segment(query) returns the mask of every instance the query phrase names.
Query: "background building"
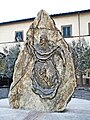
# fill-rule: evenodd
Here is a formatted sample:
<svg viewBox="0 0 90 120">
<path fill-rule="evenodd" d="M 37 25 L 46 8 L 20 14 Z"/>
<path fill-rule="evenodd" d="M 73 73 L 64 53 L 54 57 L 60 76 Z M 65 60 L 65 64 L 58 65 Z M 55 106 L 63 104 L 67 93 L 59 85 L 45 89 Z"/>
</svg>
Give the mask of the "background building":
<svg viewBox="0 0 90 120">
<path fill-rule="evenodd" d="M 54 20 L 56 24 L 57 28 L 59 28 L 59 29 L 61 32 L 66 41 L 70 44 L 73 40 L 77 41 L 81 39 L 86 39 L 84 40 L 88 42 L 88 46 L 90 43 L 90 9 L 86 10 L 78 11 L 65 13 L 55 14 L 51 15 L 51 16 Z M 26 33 L 29 28 L 30 25 L 34 19 L 35 18 L 29 18 L 27 19 L 17 20 L 6 22 L 0 23 L 0 52 L 2 53 L 6 52 L 3 50 L 10 50 L 8 49 L 12 46 L 15 46 L 16 44 L 20 44 L 20 48 L 22 49 L 23 45 L 23 41 L 27 40 L 26 39 Z M 87 78 L 89 76 L 85 75 L 84 75 L 83 79 L 83 83 L 82 84 L 89 86 L 90 86 L 90 79 Z M 81 85 L 80 81 L 79 80 L 78 84 Z M 79 77 L 80 79 L 80 76 Z M 86 77 L 86 80 L 85 78 Z"/>
<path fill-rule="evenodd" d="M 56 25 L 60 30 L 62 33 L 64 37 L 67 42 L 71 41 L 72 39 L 76 39 L 80 37 L 86 37 L 88 41 L 90 33 L 90 8 L 89 10 L 77 11 L 73 12 L 63 13 L 51 15 L 51 16 L 55 21 Z M 29 19 L 24 19 L 20 20 L 12 21 L 0 23 L 0 43 L 7 43 L 5 42 L 9 43 L 13 42 L 20 41 L 20 42 L 26 39 L 26 33 L 31 23 L 34 19 L 35 18 L 27 18 Z"/>
</svg>

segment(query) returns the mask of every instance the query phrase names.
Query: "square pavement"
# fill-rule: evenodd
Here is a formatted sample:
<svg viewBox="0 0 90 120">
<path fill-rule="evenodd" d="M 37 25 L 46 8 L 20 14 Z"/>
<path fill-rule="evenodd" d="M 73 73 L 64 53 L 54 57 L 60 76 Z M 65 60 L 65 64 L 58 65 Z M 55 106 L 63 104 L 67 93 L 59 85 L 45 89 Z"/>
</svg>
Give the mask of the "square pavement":
<svg viewBox="0 0 90 120">
<path fill-rule="evenodd" d="M 68 105 L 67 106 L 65 111 L 63 112 L 53 112 L 49 113 L 43 112 L 39 112 L 28 110 L 14 109 L 10 108 L 8 101 L 8 97 L 7 99 L 1 99 L 0 102 L 0 120 L 90 120 L 90 101 L 82 99 L 72 98 Z"/>
</svg>

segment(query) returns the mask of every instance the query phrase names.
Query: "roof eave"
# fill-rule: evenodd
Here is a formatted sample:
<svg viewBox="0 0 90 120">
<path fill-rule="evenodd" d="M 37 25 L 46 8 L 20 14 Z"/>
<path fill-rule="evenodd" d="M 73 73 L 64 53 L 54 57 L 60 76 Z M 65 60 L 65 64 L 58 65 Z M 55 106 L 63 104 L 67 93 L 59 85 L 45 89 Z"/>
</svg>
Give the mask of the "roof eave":
<svg viewBox="0 0 90 120">
<path fill-rule="evenodd" d="M 68 15 L 80 13 L 83 13 L 90 12 L 90 9 L 86 9 L 88 10 L 83 10 L 79 11 L 69 12 L 56 14 L 52 14 L 49 16 L 53 17 L 56 17 Z M 32 21 L 36 18 L 34 17 L 30 18 L 28 18 L 24 19 L 11 21 L 5 22 L 0 23 L 0 25 L 12 24 L 13 23 L 25 22 L 28 21 L 26 22 L 31 21 Z"/>
</svg>

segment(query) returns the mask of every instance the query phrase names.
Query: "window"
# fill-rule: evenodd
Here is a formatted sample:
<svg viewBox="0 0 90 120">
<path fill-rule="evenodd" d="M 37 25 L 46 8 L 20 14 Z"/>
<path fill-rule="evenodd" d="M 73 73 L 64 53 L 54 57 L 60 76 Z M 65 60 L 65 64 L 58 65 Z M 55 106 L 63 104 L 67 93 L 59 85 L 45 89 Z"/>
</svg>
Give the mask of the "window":
<svg viewBox="0 0 90 120">
<path fill-rule="evenodd" d="M 61 30 L 63 35 L 63 37 L 67 38 L 65 37 L 71 37 L 72 33 L 72 25 L 64 25 L 66 26 L 61 26 Z"/>
<path fill-rule="evenodd" d="M 16 31 L 15 34 L 15 38 L 16 42 L 22 42 L 23 40 L 23 31 Z"/>
</svg>

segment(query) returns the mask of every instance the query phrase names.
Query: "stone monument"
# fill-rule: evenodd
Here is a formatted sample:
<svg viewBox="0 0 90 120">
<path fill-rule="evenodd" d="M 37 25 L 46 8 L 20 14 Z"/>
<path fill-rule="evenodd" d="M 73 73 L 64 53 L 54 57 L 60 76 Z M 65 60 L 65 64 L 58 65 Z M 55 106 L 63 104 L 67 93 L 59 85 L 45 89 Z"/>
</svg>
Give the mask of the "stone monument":
<svg viewBox="0 0 90 120">
<path fill-rule="evenodd" d="M 36 111 L 45 111 L 49 112 L 54 111 L 64 111 L 68 102 L 69 102 L 72 95 L 76 86 L 76 83 L 75 74 L 73 62 L 68 44 L 66 42 L 63 38 L 60 31 L 57 28 L 53 19 L 43 10 L 41 10 L 30 26 L 30 27 L 26 34 L 27 36 L 25 43 L 24 48 L 20 53 L 16 62 L 13 77 L 13 82 L 11 85 L 9 95 L 9 102 L 11 107 L 13 108 L 30 109 Z"/>
</svg>

